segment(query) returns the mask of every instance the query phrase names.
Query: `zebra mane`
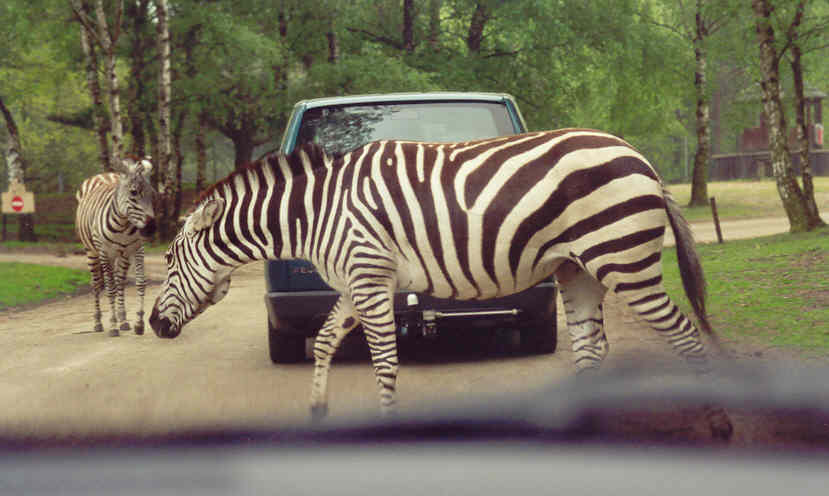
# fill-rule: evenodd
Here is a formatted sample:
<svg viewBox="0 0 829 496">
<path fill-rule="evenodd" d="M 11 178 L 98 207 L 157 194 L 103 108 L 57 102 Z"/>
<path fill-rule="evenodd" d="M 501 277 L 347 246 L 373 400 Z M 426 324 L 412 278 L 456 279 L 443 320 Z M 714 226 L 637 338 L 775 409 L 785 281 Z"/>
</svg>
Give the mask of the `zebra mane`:
<svg viewBox="0 0 829 496">
<path fill-rule="evenodd" d="M 238 175 L 257 170 L 270 164 L 276 165 L 280 157 L 284 157 L 289 165 L 289 170 L 294 174 L 299 174 L 304 173 L 304 169 L 301 158 L 302 153 L 306 154 L 314 164 L 322 164 L 328 156 L 321 146 L 312 142 L 306 142 L 296 147 L 291 153 L 286 155 L 280 152 L 271 153 L 229 173 L 226 177 L 218 181 L 203 191 L 194 203 L 194 207 L 200 204 L 206 199 L 213 195 L 215 191 L 220 189 L 225 185 L 231 183 Z"/>
</svg>

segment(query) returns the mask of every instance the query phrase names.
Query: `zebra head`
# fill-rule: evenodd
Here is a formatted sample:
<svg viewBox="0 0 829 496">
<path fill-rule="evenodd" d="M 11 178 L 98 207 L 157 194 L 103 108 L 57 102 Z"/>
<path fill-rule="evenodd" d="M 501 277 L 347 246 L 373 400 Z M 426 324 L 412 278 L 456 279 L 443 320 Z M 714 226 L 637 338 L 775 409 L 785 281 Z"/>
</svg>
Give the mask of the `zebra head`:
<svg viewBox="0 0 829 496">
<path fill-rule="evenodd" d="M 174 338 L 178 336 L 183 326 L 210 306 L 220 301 L 229 292 L 231 267 L 215 261 L 205 247 L 210 241 L 213 224 L 223 215 L 225 204 L 222 198 L 214 198 L 205 201 L 188 217 L 184 225 L 170 245 L 166 253 L 167 277 L 155 302 L 149 321 L 157 336 L 164 338 Z"/>
<path fill-rule="evenodd" d="M 136 227 L 144 237 L 151 237 L 155 232 L 156 226 L 153 202 L 155 198 L 155 191 L 150 182 L 149 177 L 152 165 L 148 158 L 133 160 L 128 158 L 123 161 L 126 170 L 122 172 L 122 176 L 119 182 L 117 195 L 120 210 L 125 213 L 130 223 Z"/>
</svg>

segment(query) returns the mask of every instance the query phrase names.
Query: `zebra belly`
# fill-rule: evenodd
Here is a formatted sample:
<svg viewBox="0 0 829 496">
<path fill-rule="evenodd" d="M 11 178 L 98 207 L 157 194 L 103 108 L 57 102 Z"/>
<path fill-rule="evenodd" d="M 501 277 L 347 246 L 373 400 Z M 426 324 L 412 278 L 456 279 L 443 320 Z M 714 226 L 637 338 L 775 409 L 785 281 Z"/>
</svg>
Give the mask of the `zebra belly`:
<svg viewBox="0 0 829 496">
<path fill-rule="evenodd" d="M 438 273 L 434 267 L 431 272 L 425 267 L 408 263 L 399 264 L 396 272 L 399 290 L 403 290 L 417 292 L 440 298 L 451 298 L 460 300 L 487 299 L 508 296 L 528 289 L 549 278 L 566 258 L 557 253 L 551 252 L 540 261 L 533 272 L 524 274 L 507 284 L 494 284 L 490 281 L 486 283 L 463 276 L 461 270 L 453 271 L 449 270 Z M 464 291 L 459 289 L 468 288 Z"/>
</svg>

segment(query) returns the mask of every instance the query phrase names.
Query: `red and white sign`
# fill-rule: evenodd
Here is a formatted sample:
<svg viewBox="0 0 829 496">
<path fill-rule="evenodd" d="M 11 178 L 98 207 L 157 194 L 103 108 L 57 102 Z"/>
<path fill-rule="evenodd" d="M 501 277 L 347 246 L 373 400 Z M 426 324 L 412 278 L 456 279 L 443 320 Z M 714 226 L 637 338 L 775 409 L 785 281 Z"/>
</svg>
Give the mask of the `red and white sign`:
<svg viewBox="0 0 829 496">
<path fill-rule="evenodd" d="M 9 187 L 9 191 L 2 194 L 2 213 L 16 214 L 21 213 L 31 213 L 35 211 L 34 204 L 34 197 L 33 193 L 26 191 L 25 186 L 17 182 L 12 182 Z"/>
</svg>

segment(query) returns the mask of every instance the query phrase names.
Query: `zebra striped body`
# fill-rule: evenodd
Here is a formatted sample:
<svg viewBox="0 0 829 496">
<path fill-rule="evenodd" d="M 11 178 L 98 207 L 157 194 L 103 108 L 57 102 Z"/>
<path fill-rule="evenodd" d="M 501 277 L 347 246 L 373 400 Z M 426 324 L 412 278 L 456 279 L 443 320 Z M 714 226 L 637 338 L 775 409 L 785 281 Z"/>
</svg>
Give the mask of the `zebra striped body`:
<svg viewBox="0 0 829 496">
<path fill-rule="evenodd" d="M 91 274 L 95 305 L 94 319 L 96 332 L 104 331 L 101 320 L 100 295 L 105 287 L 111 305 L 110 336 L 118 336 L 120 330 L 129 330 L 130 326 L 126 319 L 124 291 L 131 256 L 135 259 L 136 284 L 139 300 L 139 308 L 134 329 L 137 334 L 143 334 L 143 302 L 145 290 L 144 259 L 144 241 L 154 232 L 155 224 L 153 206 L 154 191 L 147 178 L 151 165 L 147 159 L 139 162 L 125 161 L 127 173 L 103 173 L 84 180 L 76 193 L 78 204 L 76 212 L 76 231 L 86 251 Z"/>
<path fill-rule="evenodd" d="M 601 301 L 607 288 L 616 292 L 671 342 L 701 374 L 711 370 L 697 330 L 665 293 L 661 283 L 661 252 L 666 225 L 674 227 L 691 300 L 706 331 L 702 275 L 687 227 L 651 165 L 622 139 L 598 131 L 569 129 L 461 143 L 424 143 L 391 141 L 373 142 L 336 159 L 308 146 L 289 156 L 274 155 L 213 186 L 168 250 L 168 276 L 149 319 L 158 336 L 175 337 L 185 323 L 226 294 L 232 270 L 243 263 L 269 258 L 310 260 L 327 283 L 342 294 L 314 343 L 315 369 L 311 411 L 322 416 L 327 408 L 327 378 L 331 358 L 345 335 L 361 323 L 370 347 L 384 411 L 394 410 L 397 369 L 393 293 L 398 288 L 458 299 L 484 299 L 518 293 L 555 273 L 561 288 L 578 369 L 597 369 L 609 349 L 602 327 Z"/>
</svg>

